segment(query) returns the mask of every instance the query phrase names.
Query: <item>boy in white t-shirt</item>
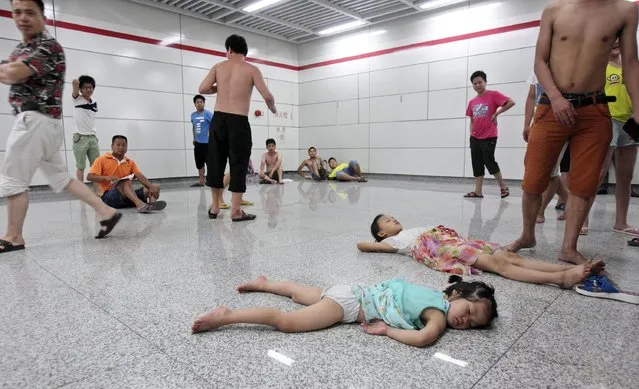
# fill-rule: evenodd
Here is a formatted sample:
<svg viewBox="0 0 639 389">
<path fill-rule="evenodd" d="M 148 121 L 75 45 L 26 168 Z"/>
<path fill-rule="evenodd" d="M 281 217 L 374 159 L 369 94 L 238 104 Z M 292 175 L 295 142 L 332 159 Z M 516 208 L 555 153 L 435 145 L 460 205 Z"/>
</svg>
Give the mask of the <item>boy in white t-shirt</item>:
<svg viewBox="0 0 639 389">
<path fill-rule="evenodd" d="M 360 251 L 371 252 L 398 253 L 411 256 L 416 260 L 436 270 L 456 274 L 479 274 L 482 270 L 498 274 L 506 278 L 524 282 L 539 284 L 554 284 L 567 289 L 573 287 L 591 275 L 595 275 L 603 271 L 604 265 L 602 261 L 589 262 L 581 265 L 559 265 L 536 260 L 531 260 L 505 250 L 498 244 L 466 238 L 458 235 L 455 230 L 442 226 L 431 228 L 426 227 L 404 230 L 401 224 L 392 216 L 380 214 L 375 217 L 371 226 L 371 232 L 377 242 L 361 242 L 356 245 Z"/>
<path fill-rule="evenodd" d="M 88 158 L 89 168 L 100 155 L 100 151 L 95 124 L 95 116 L 98 111 L 97 102 L 92 97 L 95 87 L 95 80 L 89 76 L 84 75 L 72 81 L 73 88 L 72 94 L 74 105 L 74 117 L 73 150 L 76 161 L 76 177 L 80 182 L 84 181 L 84 171 L 86 168 L 86 163 Z"/>
</svg>

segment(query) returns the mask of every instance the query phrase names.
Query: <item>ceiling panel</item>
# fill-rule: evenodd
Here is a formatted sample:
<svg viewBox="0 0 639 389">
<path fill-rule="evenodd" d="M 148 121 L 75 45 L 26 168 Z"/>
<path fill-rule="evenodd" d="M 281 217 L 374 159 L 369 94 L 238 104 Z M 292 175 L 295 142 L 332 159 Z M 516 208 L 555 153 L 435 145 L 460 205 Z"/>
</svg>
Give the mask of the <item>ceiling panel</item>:
<svg viewBox="0 0 639 389">
<path fill-rule="evenodd" d="M 369 25 L 415 14 L 423 10 L 417 6 L 429 0 L 284 0 L 273 5 L 251 13 L 242 10 L 258 0 L 127 0 L 129 1 L 225 25 L 294 43 L 301 43 L 320 38 L 322 30 L 346 23 L 358 21 L 365 22 L 360 28 L 364 28 Z"/>
</svg>

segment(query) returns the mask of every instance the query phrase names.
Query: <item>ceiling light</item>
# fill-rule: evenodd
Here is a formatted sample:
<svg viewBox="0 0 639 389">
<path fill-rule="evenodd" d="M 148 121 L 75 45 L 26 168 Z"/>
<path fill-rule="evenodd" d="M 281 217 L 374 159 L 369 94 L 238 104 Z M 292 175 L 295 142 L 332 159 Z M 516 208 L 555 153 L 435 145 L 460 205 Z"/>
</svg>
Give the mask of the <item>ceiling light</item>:
<svg viewBox="0 0 639 389">
<path fill-rule="evenodd" d="M 465 2 L 468 0 L 430 0 L 419 6 L 423 9 L 425 10 L 429 10 L 446 6 L 463 2 Z"/>
<path fill-rule="evenodd" d="M 320 35 L 326 35 L 335 33 L 355 28 L 361 26 L 365 24 L 365 21 L 361 20 L 357 20 L 357 21 L 350 22 L 340 25 L 332 27 L 322 30 L 317 33 Z"/>
<path fill-rule="evenodd" d="M 283 0 L 261 0 L 247 6 L 247 7 L 243 8 L 243 11 L 248 12 L 254 12 L 270 6 L 282 1 Z"/>
</svg>

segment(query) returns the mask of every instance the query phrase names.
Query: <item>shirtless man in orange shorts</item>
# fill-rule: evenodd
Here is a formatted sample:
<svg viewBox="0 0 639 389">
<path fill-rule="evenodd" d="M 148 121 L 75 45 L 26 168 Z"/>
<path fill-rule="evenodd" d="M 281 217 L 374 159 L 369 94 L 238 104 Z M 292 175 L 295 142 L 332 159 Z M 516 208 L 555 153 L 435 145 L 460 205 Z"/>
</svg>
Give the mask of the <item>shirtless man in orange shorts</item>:
<svg viewBox="0 0 639 389">
<path fill-rule="evenodd" d="M 563 244 L 558 256 L 560 260 L 580 264 L 588 260 L 576 250 L 580 230 L 586 216 L 590 197 L 595 196 L 599 182 L 599 173 L 605 160 L 612 135 L 610 114 L 607 104 L 610 100 L 603 92 L 609 55 L 618 36 L 620 40 L 623 63 L 623 74 L 629 94 L 633 102 L 633 119 L 639 124 L 639 62 L 637 58 L 637 37 L 638 9 L 636 4 L 621 0 L 554 0 L 543 10 L 535 57 L 535 73 L 545 92 L 541 97 L 534 121 L 534 129 L 529 139 L 525 161 L 522 208 L 524 222 L 522 236 L 506 248 L 512 252 L 535 246 L 535 220 L 541 205 L 541 194 L 547 187 L 552 169 L 566 141 L 570 140 L 571 168 L 569 175 L 570 196 L 566 208 L 567 219 Z"/>
</svg>

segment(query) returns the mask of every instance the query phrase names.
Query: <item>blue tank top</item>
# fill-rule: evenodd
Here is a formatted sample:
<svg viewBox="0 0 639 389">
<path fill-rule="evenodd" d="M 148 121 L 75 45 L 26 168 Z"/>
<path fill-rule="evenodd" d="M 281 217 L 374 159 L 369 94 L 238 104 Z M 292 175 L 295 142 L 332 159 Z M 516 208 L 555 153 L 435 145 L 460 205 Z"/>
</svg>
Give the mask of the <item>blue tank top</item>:
<svg viewBox="0 0 639 389">
<path fill-rule="evenodd" d="M 409 283 L 399 277 L 371 287 L 353 286 L 353 292 L 358 299 L 365 314 L 366 321 L 370 321 L 375 319 L 382 320 L 391 327 L 403 329 L 421 329 L 425 327 L 421 319 L 421 315 L 424 310 L 430 308 L 439 310 L 446 315 L 450 305 L 446 299 L 443 292 Z"/>
</svg>

